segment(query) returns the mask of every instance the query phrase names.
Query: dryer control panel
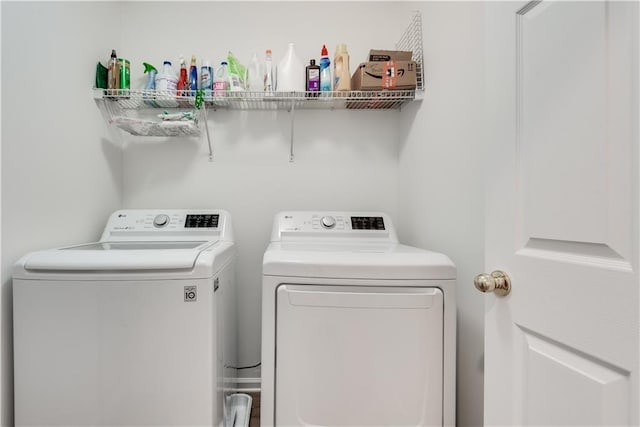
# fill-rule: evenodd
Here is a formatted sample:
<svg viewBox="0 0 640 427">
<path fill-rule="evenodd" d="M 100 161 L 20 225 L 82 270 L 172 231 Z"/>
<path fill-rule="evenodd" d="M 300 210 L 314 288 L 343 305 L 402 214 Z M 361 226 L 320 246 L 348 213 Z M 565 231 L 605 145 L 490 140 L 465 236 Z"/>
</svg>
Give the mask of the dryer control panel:
<svg viewBox="0 0 640 427">
<path fill-rule="evenodd" d="M 299 211 L 283 212 L 276 215 L 273 227 L 271 241 L 294 239 L 309 237 L 376 238 L 388 241 L 397 242 L 396 234 L 389 216 L 383 213 L 369 212 Z"/>
</svg>

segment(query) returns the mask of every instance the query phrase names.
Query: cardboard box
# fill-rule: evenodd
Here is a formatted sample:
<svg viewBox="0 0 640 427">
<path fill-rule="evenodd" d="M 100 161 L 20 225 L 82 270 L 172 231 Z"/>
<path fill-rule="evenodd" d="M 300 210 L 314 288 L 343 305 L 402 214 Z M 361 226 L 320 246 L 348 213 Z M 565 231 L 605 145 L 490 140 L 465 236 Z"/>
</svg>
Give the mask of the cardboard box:
<svg viewBox="0 0 640 427">
<path fill-rule="evenodd" d="M 399 61 L 412 61 L 412 51 L 403 51 L 381 50 L 376 50 L 372 49 L 369 53 L 369 62 L 384 62 L 392 60 Z"/>
<path fill-rule="evenodd" d="M 390 90 L 412 90 L 416 88 L 416 61 L 393 60 L 384 62 L 372 61 L 362 63 L 358 66 L 353 75 L 351 81 L 351 86 L 352 90 L 372 91 L 385 89 Z"/>
</svg>

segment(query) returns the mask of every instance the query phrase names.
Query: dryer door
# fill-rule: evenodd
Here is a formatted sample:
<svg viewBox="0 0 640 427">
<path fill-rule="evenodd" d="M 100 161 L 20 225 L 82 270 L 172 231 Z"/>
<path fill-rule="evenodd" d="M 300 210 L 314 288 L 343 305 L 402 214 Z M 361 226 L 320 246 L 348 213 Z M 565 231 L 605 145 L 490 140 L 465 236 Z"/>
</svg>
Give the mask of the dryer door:
<svg viewBox="0 0 640 427">
<path fill-rule="evenodd" d="M 335 426 L 358 425 L 442 425 L 443 351 L 443 295 L 439 288 L 420 288 L 287 285 L 279 286 L 277 293 L 275 419 L 277 425 L 312 425 Z"/>
</svg>

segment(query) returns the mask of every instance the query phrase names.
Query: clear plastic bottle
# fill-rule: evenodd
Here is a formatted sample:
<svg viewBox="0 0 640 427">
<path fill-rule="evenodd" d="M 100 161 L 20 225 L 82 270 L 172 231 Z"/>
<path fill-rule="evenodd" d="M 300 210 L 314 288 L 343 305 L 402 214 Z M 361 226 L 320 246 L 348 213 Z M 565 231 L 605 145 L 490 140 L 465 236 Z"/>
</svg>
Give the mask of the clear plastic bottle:
<svg viewBox="0 0 640 427">
<path fill-rule="evenodd" d="M 229 86 L 229 81 L 227 67 L 228 65 L 226 61 L 222 61 L 219 68 L 216 71 L 215 76 L 213 82 L 213 88 L 214 96 L 226 96 Z"/>
<path fill-rule="evenodd" d="M 272 53 L 271 49 L 266 49 L 266 55 L 264 65 L 264 91 L 270 93 L 276 90 L 276 79 L 274 73 L 272 58 Z"/>
<path fill-rule="evenodd" d="M 254 53 L 251 61 L 247 69 L 246 84 L 248 91 L 257 92 L 262 92 L 264 88 L 264 83 L 263 81 L 264 77 L 264 73 L 262 70 L 262 64 L 260 64 L 258 57 L 256 53 Z"/>
</svg>

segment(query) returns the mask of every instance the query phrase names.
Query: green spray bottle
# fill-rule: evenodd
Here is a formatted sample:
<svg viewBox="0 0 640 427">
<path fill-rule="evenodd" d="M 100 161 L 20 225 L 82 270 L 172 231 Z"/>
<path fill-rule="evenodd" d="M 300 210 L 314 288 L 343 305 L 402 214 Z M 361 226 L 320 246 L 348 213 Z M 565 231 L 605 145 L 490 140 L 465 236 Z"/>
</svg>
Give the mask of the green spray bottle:
<svg viewBox="0 0 640 427">
<path fill-rule="evenodd" d="M 148 63 L 144 62 L 143 61 L 144 69 L 144 73 L 148 73 L 148 80 L 145 87 L 145 90 L 155 90 L 155 80 L 157 73 L 157 69 L 152 65 Z"/>
</svg>

